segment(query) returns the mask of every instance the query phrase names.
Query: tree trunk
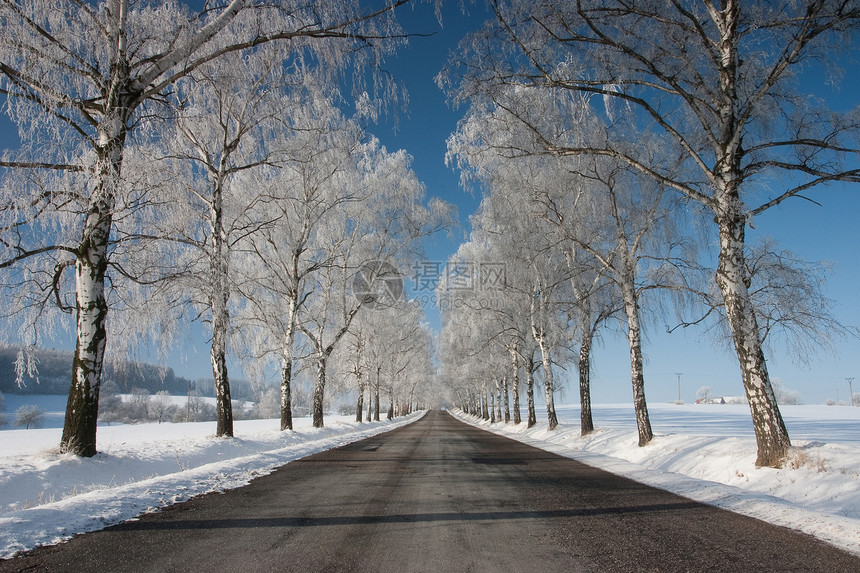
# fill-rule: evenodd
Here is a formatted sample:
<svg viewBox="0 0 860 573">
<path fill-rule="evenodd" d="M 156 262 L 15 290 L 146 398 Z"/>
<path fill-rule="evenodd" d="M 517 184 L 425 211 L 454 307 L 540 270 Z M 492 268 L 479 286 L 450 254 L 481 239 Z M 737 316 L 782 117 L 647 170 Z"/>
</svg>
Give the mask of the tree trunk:
<svg viewBox="0 0 860 573">
<path fill-rule="evenodd" d="M 374 389 L 374 412 L 373 417 L 374 421 L 380 421 L 380 383 L 378 379 Z"/>
<path fill-rule="evenodd" d="M 395 401 L 394 397 L 393 386 L 389 391 L 389 405 L 387 413 L 387 419 L 392 420 L 395 416 Z"/>
<path fill-rule="evenodd" d="M 490 422 L 495 424 L 496 420 L 496 399 L 495 401 L 496 393 L 495 391 L 491 386 L 489 391 L 490 399 L 489 409 L 490 417 Z"/>
<path fill-rule="evenodd" d="M 552 367 L 550 352 L 541 336 L 537 342 L 541 351 L 542 361 L 545 378 L 545 396 L 548 424 L 548 429 L 553 430 L 557 427 L 558 421 L 554 405 L 554 375 Z"/>
<path fill-rule="evenodd" d="M 367 388 L 367 400 L 366 421 L 371 423 L 372 419 L 372 409 L 373 397 L 372 393 L 373 383 L 370 381 L 368 381 Z M 378 371 L 377 373 L 377 385 L 378 383 Z"/>
<path fill-rule="evenodd" d="M 291 385 L 292 367 L 295 344 L 295 320 L 297 301 L 292 295 L 289 300 L 287 331 L 284 336 L 284 347 L 282 353 L 281 405 L 281 417 L 280 430 L 293 430 L 291 399 Z"/>
<path fill-rule="evenodd" d="M 746 396 L 750 407 L 757 444 L 757 466 L 781 467 L 790 446 L 790 439 L 773 392 L 762 347 L 761 333 L 758 326 L 753 303 L 749 294 L 750 278 L 744 251 L 746 218 L 738 190 L 743 179 L 742 165 L 744 154 L 742 143 L 744 128 L 739 118 L 737 86 L 739 81 L 740 2 L 731 2 L 722 11 L 723 21 L 718 21 L 721 40 L 718 48 L 720 69 L 719 86 L 720 92 L 718 150 L 717 160 L 718 174 L 716 180 L 714 198 L 715 221 L 718 226 L 720 241 L 718 268 L 715 278 L 723 297 L 727 320 L 733 339 L 739 363 Z"/>
<path fill-rule="evenodd" d="M 506 424 L 510 423 L 511 419 L 510 404 L 509 385 L 507 376 L 503 379 L 504 397 L 504 420 Z"/>
<path fill-rule="evenodd" d="M 106 325 L 108 306 L 105 294 L 105 280 L 108 264 L 108 245 L 111 232 L 117 185 L 120 175 L 126 129 L 126 123 L 119 111 L 114 111 L 114 117 L 107 116 L 99 130 L 98 181 L 90 199 L 75 266 L 76 290 L 76 346 L 72 367 L 72 377 L 60 446 L 60 451 L 90 458 L 97 453 L 96 440 L 99 397 L 107 338 Z"/>
<path fill-rule="evenodd" d="M 790 447 L 790 440 L 771 385 L 760 338 L 760 332 L 749 292 L 749 277 L 743 249 L 744 245 L 745 222 L 740 209 L 739 199 L 735 199 L 736 205 L 726 209 L 726 215 L 717 218 L 720 236 L 720 250 L 716 281 L 724 298 L 726 316 L 733 339 L 740 366 L 746 397 L 750 407 L 757 444 L 756 466 L 781 467 Z"/>
<path fill-rule="evenodd" d="M 229 325 L 229 317 L 228 304 L 230 293 L 228 278 L 229 277 L 228 242 L 223 222 L 223 177 L 218 175 L 213 184 L 213 196 L 211 206 L 211 214 L 212 250 L 210 255 L 211 305 L 213 335 L 210 353 L 215 386 L 217 419 L 216 430 L 216 437 L 233 437 L 233 414 L 226 358 L 226 348 Z"/>
<path fill-rule="evenodd" d="M 631 366 L 631 376 L 634 400 L 634 408 L 636 417 L 638 434 L 638 443 L 640 447 L 648 444 L 653 438 L 644 390 L 644 378 L 643 361 L 641 347 L 641 328 L 639 320 L 638 299 L 632 280 L 625 277 L 621 282 L 622 294 L 624 301 L 625 313 L 628 327 L 627 333 Z"/>
<path fill-rule="evenodd" d="M 283 360 L 281 388 L 281 405 L 280 409 L 281 415 L 280 430 L 293 430 L 293 424 L 291 402 L 291 385 L 292 363 L 292 356 L 284 356 Z"/>
<path fill-rule="evenodd" d="M 317 378 L 313 395 L 312 425 L 316 428 L 320 428 L 324 427 L 324 400 L 326 377 L 327 354 L 322 351 L 317 351 L 317 355 L 316 359 L 317 365 Z"/>
<path fill-rule="evenodd" d="M 358 383 L 358 395 L 356 407 L 356 415 L 355 422 L 362 422 L 363 411 L 364 397 L 364 387 L 365 385 L 360 373 L 357 373 Z"/>
<path fill-rule="evenodd" d="M 101 224 L 105 227 L 103 238 L 100 231 L 93 230 L 87 242 L 94 246 L 97 241 L 102 242 L 101 246 L 82 249 L 87 256 L 81 256 L 76 263 L 77 339 L 73 362 L 72 381 L 70 388 L 60 449 L 80 456 L 91 457 L 97 453 L 96 437 L 100 383 L 102 375 L 106 342 L 106 320 L 108 309 L 104 291 L 104 280 L 107 264 L 106 246 L 110 225 L 110 214 L 103 216 Z M 99 218 L 99 213 L 91 211 L 90 216 L 94 219 Z M 98 221 L 92 226 L 99 226 Z"/>
<path fill-rule="evenodd" d="M 490 417 L 488 409 L 487 398 L 487 386 L 485 381 L 482 385 L 482 392 L 481 396 L 482 404 L 482 418 L 485 420 L 489 420 Z"/>
<path fill-rule="evenodd" d="M 518 424 L 523 421 L 520 412 L 520 361 L 516 349 L 512 349 L 511 352 L 511 361 L 512 365 L 511 376 L 514 398 L 514 424 Z"/>
<path fill-rule="evenodd" d="M 594 332 L 591 327 L 591 319 L 586 312 L 581 324 L 582 334 L 580 343 L 579 362 L 579 381 L 581 413 L 581 435 L 584 436 L 590 433 L 594 430 L 591 405 L 590 388 L 590 356 Z"/>
<path fill-rule="evenodd" d="M 225 305 L 220 309 L 221 305 L 213 305 L 213 337 L 211 349 L 211 360 L 215 382 L 217 420 L 216 425 L 216 437 L 233 437 L 233 426 L 232 405 L 226 359 L 226 342 L 227 326 L 229 321 Z"/>
<path fill-rule="evenodd" d="M 532 353 L 527 362 L 527 403 L 528 411 L 527 428 L 530 428 L 536 425 L 536 414 L 534 398 L 534 357 Z"/>
</svg>

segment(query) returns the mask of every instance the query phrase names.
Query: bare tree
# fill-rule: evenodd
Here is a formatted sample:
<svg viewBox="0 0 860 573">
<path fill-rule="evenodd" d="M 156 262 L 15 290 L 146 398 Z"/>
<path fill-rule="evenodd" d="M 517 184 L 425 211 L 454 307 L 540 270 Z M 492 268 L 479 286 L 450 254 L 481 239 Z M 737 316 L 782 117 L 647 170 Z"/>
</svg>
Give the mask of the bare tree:
<svg viewBox="0 0 860 573">
<path fill-rule="evenodd" d="M 787 200 L 836 181 L 860 182 L 856 161 L 858 149 L 852 140 L 858 129 L 856 113 L 835 113 L 820 101 L 798 91 L 797 76 L 806 64 L 833 61 L 832 51 L 857 29 L 860 5 L 838 0 L 774 4 L 766 2 L 630 2 L 607 0 L 567 2 L 492 1 L 496 19 L 478 34 L 462 61 L 475 66 L 451 69 L 459 80 L 456 98 L 492 99 L 499 86 L 514 84 L 537 89 L 575 91 L 611 112 L 614 108 L 629 108 L 666 152 L 656 156 L 629 145 L 625 125 L 608 124 L 607 132 L 590 139 L 588 132 L 575 146 L 534 125 L 527 126 L 548 153 L 567 156 L 592 155 L 615 158 L 683 195 L 693 209 L 704 209 L 712 215 L 720 247 L 716 280 L 723 298 L 757 438 L 757 465 L 781 466 L 790 443 L 768 375 L 746 259 L 745 231 L 752 218 Z M 770 194 L 777 181 L 784 189 Z"/>
<path fill-rule="evenodd" d="M 124 152 L 161 98 L 182 78 L 226 53 L 247 50 L 274 41 L 287 59 L 312 52 L 322 68 L 336 73 L 345 61 L 343 47 L 348 52 L 378 55 L 392 44 L 383 40 L 398 34 L 392 9 L 408 0 L 398 0 L 369 11 L 352 1 L 308 4 L 289 2 L 265 3 L 237 0 L 193 14 L 184 3 L 108 0 L 97 5 L 78 1 L 10 0 L 0 3 L 0 88 L 9 100 L 8 110 L 26 139 L 18 157 L 4 158 L 1 165 L 14 170 L 51 171 L 51 177 L 38 172 L 27 186 L 13 190 L 18 199 L 7 202 L 8 187 L 4 187 L 1 268 L 12 268 L 40 256 L 52 264 L 48 293 L 55 293 L 58 304 L 77 313 L 77 341 L 72 379 L 61 448 L 85 456 L 95 455 L 98 399 L 107 335 L 108 302 L 104 291 L 111 259 L 110 247 L 122 184 Z M 63 299 L 59 293 L 62 274 L 73 268 L 75 281 L 74 297 Z M 25 228 L 54 230 L 57 223 L 62 233 L 26 234 Z M 49 186 L 41 184 L 51 178 L 62 183 Z"/>
</svg>

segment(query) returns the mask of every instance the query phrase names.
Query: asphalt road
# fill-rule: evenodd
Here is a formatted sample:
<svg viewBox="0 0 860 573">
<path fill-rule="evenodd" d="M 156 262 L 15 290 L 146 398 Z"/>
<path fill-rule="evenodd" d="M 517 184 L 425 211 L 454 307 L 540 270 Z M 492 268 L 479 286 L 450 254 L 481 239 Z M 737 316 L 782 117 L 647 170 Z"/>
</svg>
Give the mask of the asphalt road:
<svg viewBox="0 0 860 573">
<path fill-rule="evenodd" d="M 860 559 L 799 533 L 691 501 L 471 427 L 443 412 L 433 411 L 415 423 L 363 441 L 296 461 L 237 490 L 201 496 L 131 522 L 77 537 L 64 544 L 36 550 L 0 564 L 0 571 L 197 572 L 453 572 L 468 571 L 515 572 L 710 571 L 825 571 L 829 573 L 860 571 Z"/>
</svg>

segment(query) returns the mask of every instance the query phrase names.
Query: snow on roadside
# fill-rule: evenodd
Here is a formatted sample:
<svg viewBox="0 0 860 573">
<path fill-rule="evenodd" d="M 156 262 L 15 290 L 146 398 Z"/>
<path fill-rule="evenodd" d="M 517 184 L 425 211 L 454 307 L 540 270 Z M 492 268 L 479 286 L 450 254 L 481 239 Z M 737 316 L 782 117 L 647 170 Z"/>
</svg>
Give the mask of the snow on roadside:
<svg viewBox="0 0 860 573">
<path fill-rule="evenodd" d="M 638 447 L 635 425 L 626 422 L 633 419 L 632 407 L 623 423 L 610 414 L 608 422 L 586 437 L 580 436 L 578 407 L 559 407 L 560 418 L 576 423 L 563 423 L 552 432 L 543 422 L 527 430 L 524 424 L 494 424 L 458 411 L 452 412 L 463 421 L 528 444 L 698 501 L 804 532 L 860 556 L 860 442 L 855 437 L 860 431 L 860 413 L 848 412 L 844 419 L 820 424 L 819 439 L 793 439 L 793 452 L 783 469 L 755 468 L 756 443 L 751 431 L 732 431 L 732 420 L 723 419 L 724 436 L 710 429 L 699 430 L 694 423 L 698 420 L 707 427 L 709 416 L 750 417 L 745 406 L 712 409 L 686 406 L 686 412 L 693 412 L 685 423 L 678 423 L 677 406 L 667 406 L 666 424 L 654 423 L 661 418 L 660 405 L 651 408 L 655 439 L 645 448 Z M 807 438 L 815 435 L 814 426 L 815 407 L 798 407 L 785 419 L 791 434 L 793 422 L 799 434 Z M 595 423 L 600 427 L 600 406 L 595 406 Z M 840 414 L 854 409 L 840 408 Z"/>
<path fill-rule="evenodd" d="M 387 422 L 357 423 L 352 416 L 327 416 L 325 428 L 315 429 L 308 418 L 297 418 L 294 432 L 279 432 L 277 420 L 237 421 L 235 425 L 236 438 L 216 438 L 212 435 L 213 423 L 115 425 L 99 427 L 99 454 L 89 459 L 56 453 L 61 431 L 55 428 L 40 430 L 4 430 L 1 435 L 4 444 L 0 450 L 0 559 L 34 547 L 61 542 L 78 533 L 100 529 L 200 494 L 240 487 L 288 462 L 384 432 L 418 420 L 422 412 Z"/>
</svg>

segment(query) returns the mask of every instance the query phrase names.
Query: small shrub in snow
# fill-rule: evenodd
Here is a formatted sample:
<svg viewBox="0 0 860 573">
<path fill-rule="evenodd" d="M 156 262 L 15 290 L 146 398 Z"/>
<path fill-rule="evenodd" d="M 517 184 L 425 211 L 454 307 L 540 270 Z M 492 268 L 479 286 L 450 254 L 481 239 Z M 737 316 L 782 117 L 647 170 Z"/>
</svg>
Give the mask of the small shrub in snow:
<svg viewBox="0 0 860 573">
<path fill-rule="evenodd" d="M 806 467 L 816 470 L 819 474 L 827 471 L 826 460 L 817 451 L 812 455 L 805 449 L 796 448 L 792 450 L 786 462 L 788 469 L 798 469 Z"/>
<path fill-rule="evenodd" d="M 161 423 L 173 419 L 178 409 L 172 402 L 170 394 L 166 391 L 159 391 L 153 398 L 146 403 L 146 407 L 149 419 Z"/>
<path fill-rule="evenodd" d="M 44 412 L 34 405 L 21 405 L 16 411 L 16 415 L 14 425 L 19 427 L 23 426 L 27 429 L 40 427 L 44 418 Z"/>
</svg>

